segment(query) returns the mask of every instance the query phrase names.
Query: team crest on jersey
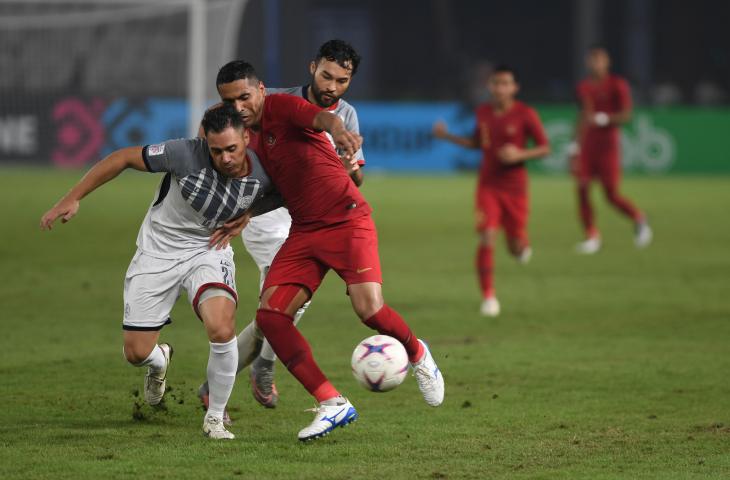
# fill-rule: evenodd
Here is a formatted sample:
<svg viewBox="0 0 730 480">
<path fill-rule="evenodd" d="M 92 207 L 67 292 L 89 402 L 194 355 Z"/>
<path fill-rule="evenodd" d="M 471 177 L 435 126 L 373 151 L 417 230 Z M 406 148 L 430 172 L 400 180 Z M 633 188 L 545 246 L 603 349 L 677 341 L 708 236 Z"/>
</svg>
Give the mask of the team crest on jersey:
<svg viewBox="0 0 730 480">
<path fill-rule="evenodd" d="M 147 150 L 147 155 L 150 156 L 154 156 L 163 154 L 165 149 L 165 145 L 163 144 L 158 144 L 154 145 L 150 145 Z"/>
</svg>

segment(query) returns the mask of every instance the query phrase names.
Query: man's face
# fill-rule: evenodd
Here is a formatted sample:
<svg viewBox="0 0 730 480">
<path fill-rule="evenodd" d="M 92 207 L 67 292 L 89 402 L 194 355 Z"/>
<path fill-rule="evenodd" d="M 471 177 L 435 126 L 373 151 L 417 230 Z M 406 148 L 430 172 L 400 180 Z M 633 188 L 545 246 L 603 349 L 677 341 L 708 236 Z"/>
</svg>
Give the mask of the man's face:
<svg viewBox="0 0 730 480">
<path fill-rule="evenodd" d="M 510 72 L 494 72 L 489 79 L 489 90 L 493 99 L 500 103 L 511 101 L 515 96 L 520 88 L 514 78 L 514 75 Z"/>
<path fill-rule="evenodd" d="M 347 68 L 341 66 L 336 62 L 322 58 L 318 63 L 310 62 L 310 72 L 312 76 L 311 85 L 312 93 L 317 104 L 321 107 L 326 108 L 331 106 L 338 101 L 341 96 L 346 92 L 350 84 L 352 77 L 352 71 L 346 63 Z"/>
<path fill-rule="evenodd" d="M 229 83 L 218 85 L 218 92 L 223 102 L 232 104 L 241 115 L 245 125 L 248 128 L 260 125 L 265 94 L 265 87 L 261 81 L 249 79 L 240 79 Z"/>
<path fill-rule="evenodd" d="M 591 75 L 599 77 L 605 76 L 608 72 L 610 67 L 610 58 L 606 50 L 600 48 L 589 51 L 586 57 L 586 65 L 588 70 Z"/>
<path fill-rule="evenodd" d="M 237 129 L 233 127 L 228 127 L 221 132 L 217 133 L 211 131 L 206 134 L 206 138 L 214 166 L 218 172 L 228 177 L 237 178 L 243 176 L 246 172 L 246 148 L 249 142 L 249 137 L 247 129 Z"/>
</svg>

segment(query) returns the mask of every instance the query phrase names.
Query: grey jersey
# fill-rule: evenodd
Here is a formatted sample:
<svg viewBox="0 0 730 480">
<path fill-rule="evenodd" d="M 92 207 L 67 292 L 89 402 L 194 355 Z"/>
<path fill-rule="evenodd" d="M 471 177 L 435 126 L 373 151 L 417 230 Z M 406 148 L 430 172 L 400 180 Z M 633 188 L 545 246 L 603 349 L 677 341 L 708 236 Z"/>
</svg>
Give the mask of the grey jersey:
<svg viewBox="0 0 730 480">
<path fill-rule="evenodd" d="M 352 132 L 359 134 L 359 123 L 356 111 L 354 107 L 343 99 L 339 99 L 334 108 L 329 111 L 339 116 L 343 121 L 346 129 Z M 307 89 L 310 88 L 309 85 L 285 88 L 266 88 L 266 94 L 287 94 L 296 96 L 300 96 L 308 100 L 307 95 Z M 362 148 L 356 152 L 355 157 L 360 164 L 364 164 L 364 156 Z M 327 134 L 331 141 L 333 139 Z"/>
<path fill-rule="evenodd" d="M 205 138 L 171 140 L 160 144 L 143 147 L 143 159 L 150 172 L 166 172 L 138 234 L 137 245 L 139 249 L 150 256 L 169 259 L 184 259 L 207 249 L 210 236 L 214 229 L 231 219 L 241 215 L 256 202 L 260 202 L 266 195 L 274 196 L 272 183 L 262 167 L 258 157 L 251 149 L 246 150 L 250 165 L 249 175 L 242 178 L 229 178 L 214 169 Z"/>
</svg>

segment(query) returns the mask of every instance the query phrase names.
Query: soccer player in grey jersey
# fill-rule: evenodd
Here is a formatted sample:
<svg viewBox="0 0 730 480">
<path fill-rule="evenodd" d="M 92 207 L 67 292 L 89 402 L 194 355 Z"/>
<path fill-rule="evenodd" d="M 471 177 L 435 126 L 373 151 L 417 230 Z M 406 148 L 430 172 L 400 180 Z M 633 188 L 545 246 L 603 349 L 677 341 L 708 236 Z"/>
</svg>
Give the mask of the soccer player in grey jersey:
<svg viewBox="0 0 730 480">
<path fill-rule="evenodd" d="M 360 57 L 352 46 L 341 40 L 330 40 L 322 45 L 309 65 L 310 81 L 308 85 L 286 88 L 266 88 L 266 94 L 288 94 L 300 96 L 312 103 L 341 116 L 347 130 L 359 134 L 359 124 L 356 109 L 341 98 L 347 91 L 360 62 Z M 262 284 L 275 255 L 288 236 L 291 221 L 287 208 L 281 208 L 267 214 L 252 218 L 242 233 L 244 245 L 260 269 L 260 283 Z M 268 342 L 264 341 L 260 354 L 251 365 L 250 377 L 253 396 L 261 405 L 274 409 L 278 400 L 278 394 L 274 381 L 274 365 L 276 357 Z M 233 105 L 241 112 L 240 103 L 243 99 L 241 87 L 245 82 L 241 68 L 242 62 L 233 61 L 222 67 L 215 82 L 222 101 Z M 239 336 L 240 352 L 239 372 L 248 364 L 242 360 L 250 353 L 244 346 L 250 345 L 249 330 L 244 330 Z M 349 171 L 353 182 L 360 187 L 363 181 L 363 172 L 361 168 Z M 200 386 L 199 395 L 204 405 L 208 405 L 207 384 Z M 354 154 L 360 167 L 365 163 L 362 148 Z M 306 303 L 295 315 L 295 325 L 299 321 L 310 303 Z M 226 239 L 241 234 L 240 228 L 229 228 Z M 216 236 L 216 242 L 222 239 Z"/>
<path fill-rule="evenodd" d="M 160 404 L 165 391 L 166 377 L 173 351 L 169 344 L 158 342 L 161 328 L 171 322 L 169 314 L 180 293 L 185 290 L 192 307 L 206 329 L 211 344 L 207 372 L 210 389 L 210 406 L 204 418 L 203 432 L 213 439 L 231 439 L 235 436 L 224 428 L 223 414 L 234 383 L 238 359 L 234 317 L 237 298 L 232 248 L 209 249 L 210 234 L 224 222 L 239 216 L 246 218 L 282 206 L 254 150 L 247 149 L 249 137 L 238 111 L 228 104 L 207 111 L 203 121 L 205 138 L 171 140 L 157 145 L 130 147 L 115 151 L 95 165 L 61 200 L 42 217 L 41 228 L 50 230 L 59 216 L 64 224 L 77 213 L 81 199 L 128 168 L 152 172 L 166 172 L 139 231 L 136 252 L 129 266 L 124 283 L 124 355 L 133 366 L 148 366 L 144 387 L 145 400 L 152 405 Z"/>
</svg>

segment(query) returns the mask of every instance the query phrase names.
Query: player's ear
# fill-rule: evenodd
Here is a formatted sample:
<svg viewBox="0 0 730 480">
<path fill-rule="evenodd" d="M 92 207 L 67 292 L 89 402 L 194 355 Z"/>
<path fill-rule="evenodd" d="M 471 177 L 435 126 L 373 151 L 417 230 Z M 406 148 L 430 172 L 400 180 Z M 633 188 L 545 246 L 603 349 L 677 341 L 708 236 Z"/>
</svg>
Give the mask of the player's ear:
<svg viewBox="0 0 730 480">
<path fill-rule="evenodd" d="M 311 61 L 309 66 L 310 74 L 313 76 L 317 68 L 317 63 L 316 65 L 315 61 Z"/>
<path fill-rule="evenodd" d="M 250 137 L 249 132 L 247 128 L 244 128 L 242 131 L 242 135 L 244 146 L 244 148 L 246 148 L 250 142 Z"/>
</svg>

